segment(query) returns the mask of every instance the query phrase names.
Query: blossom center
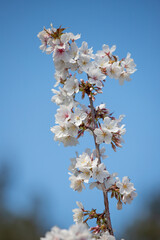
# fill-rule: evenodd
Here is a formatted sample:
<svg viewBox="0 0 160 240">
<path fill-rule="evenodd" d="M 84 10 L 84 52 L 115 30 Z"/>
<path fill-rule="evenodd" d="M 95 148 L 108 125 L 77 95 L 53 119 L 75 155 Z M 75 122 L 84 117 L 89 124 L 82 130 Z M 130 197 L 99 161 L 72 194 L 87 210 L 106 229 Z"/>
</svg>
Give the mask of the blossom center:
<svg viewBox="0 0 160 240">
<path fill-rule="evenodd" d="M 69 114 L 67 112 L 65 115 L 65 118 L 68 118 L 69 116 Z"/>
<path fill-rule="evenodd" d="M 61 55 L 64 51 L 64 49 L 58 49 L 58 51 Z"/>
<path fill-rule="evenodd" d="M 126 189 L 127 189 L 127 184 L 123 184 L 123 188 Z"/>
</svg>

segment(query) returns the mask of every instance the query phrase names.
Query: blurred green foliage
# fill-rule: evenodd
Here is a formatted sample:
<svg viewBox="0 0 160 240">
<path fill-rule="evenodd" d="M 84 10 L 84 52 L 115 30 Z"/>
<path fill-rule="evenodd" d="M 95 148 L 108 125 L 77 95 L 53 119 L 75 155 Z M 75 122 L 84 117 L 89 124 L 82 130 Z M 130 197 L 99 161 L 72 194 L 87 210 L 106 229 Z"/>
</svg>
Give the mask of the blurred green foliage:
<svg viewBox="0 0 160 240">
<path fill-rule="evenodd" d="M 7 194 L 8 190 L 9 189 L 13 179 L 12 178 L 12 170 L 7 162 L 2 161 L 0 167 L 0 239 L 3 240 L 39 240 L 41 235 L 43 235 L 45 231 L 43 226 L 40 223 L 38 218 L 39 214 L 41 211 L 40 206 L 40 202 L 38 198 L 32 201 L 31 211 L 27 214 L 27 216 L 23 213 L 19 215 L 15 213 L 10 210 L 9 209 L 6 203 L 7 202 L 9 202 Z"/>
<path fill-rule="evenodd" d="M 145 204 L 144 202 L 144 208 L 140 214 L 139 212 L 139 218 L 136 220 L 134 222 L 131 226 L 127 228 L 124 234 L 122 234 L 123 238 L 129 240 L 160 240 L 160 193 L 158 194 L 150 194 L 150 199 L 153 199 L 149 202 L 151 203 Z"/>
</svg>

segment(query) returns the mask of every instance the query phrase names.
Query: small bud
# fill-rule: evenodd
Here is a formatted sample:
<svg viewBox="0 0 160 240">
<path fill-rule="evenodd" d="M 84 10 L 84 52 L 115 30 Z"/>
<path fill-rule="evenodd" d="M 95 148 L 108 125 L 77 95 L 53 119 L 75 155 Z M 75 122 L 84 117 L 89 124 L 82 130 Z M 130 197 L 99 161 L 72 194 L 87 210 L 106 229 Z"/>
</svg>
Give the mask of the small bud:
<svg viewBox="0 0 160 240">
<path fill-rule="evenodd" d="M 111 197 L 112 199 L 115 195 L 115 194 L 112 190 Z"/>
<path fill-rule="evenodd" d="M 100 88 L 99 90 L 98 88 L 97 93 L 103 93 L 103 92 Z"/>
<path fill-rule="evenodd" d="M 104 224 L 101 225 L 101 230 L 105 230 L 106 229 L 106 225 Z"/>
<path fill-rule="evenodd" d="M 123 202 L 119 201 L 117 203 L 117 209 L 120 210 L 122 209 L 122 203 Z"/>
</svg>

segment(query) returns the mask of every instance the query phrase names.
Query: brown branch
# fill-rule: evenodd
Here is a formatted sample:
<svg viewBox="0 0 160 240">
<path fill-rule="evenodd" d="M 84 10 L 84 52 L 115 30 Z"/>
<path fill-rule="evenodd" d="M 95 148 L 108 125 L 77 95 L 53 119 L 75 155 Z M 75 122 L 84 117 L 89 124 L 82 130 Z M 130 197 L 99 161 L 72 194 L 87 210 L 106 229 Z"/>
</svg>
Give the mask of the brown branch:
<svg viewBox="0 0 160 240">
<path fill-rule="evenodd" d="M 107 225 L 109 233 L 114 236 L 113 230 L 112 227 L 110 215 L 109 208 L 108 193 L 107 195 L 106 189 L 104 184 L 103 182 L 102 187 L 104 199 L 105 210 L 105 214 L 107 219 L 108 227 Z M 97 126 L 97 124 L 95 118 L 95 107 L 94 109 L 92 97 L 93 96 L 89 97 L 90 104 L 92 117 L 93 121 L 93 128 L 94 130 Z M 100 153 L 99 144 L 97 144 L 96 140 L 96 136 L 94 132 L 95 131 L 92 131 L 94 139 L 94 141 L 96 149 L 98 160 L 98 164 L 102 163 L 101 162 L 101 160 Z"/>
</svg>

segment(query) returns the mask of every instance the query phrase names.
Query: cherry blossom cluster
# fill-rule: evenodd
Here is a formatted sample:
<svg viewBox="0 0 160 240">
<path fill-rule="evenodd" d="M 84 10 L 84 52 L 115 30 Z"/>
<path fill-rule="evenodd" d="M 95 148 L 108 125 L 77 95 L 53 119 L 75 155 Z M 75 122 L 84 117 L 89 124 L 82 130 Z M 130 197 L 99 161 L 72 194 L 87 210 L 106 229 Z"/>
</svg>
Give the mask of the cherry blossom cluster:
<svg viewBox="0 0 160 240">
<path fill-rule="evenodd" d="M 61 229 L 55 226 L 52 228 L 50 232 L 47 232 L 44 238 L 41 238 L 41 240 L 77 240 L 96 240 L 97 238 L 97 237 L 92 235 L 86 224 L 80 223 L 79 224 L 73 225 L 68 229 L 70 230 L 62 229 Z M 104 240 L 115 240 L 115 237 L 111 235 L 110 235 L 108 231 L 107 231 L 103 233 L 99 236 L 99 239 Z"/>
<path fill-rule="evenodd" d="M 99 51 L 94 55 L 92 48 L 88 48 L 88 44 L 84 41 L 79 49 L 75 41 L 81 37 L 78 33 L 76 36 L 71 33 L 62 33 L 65 29 L 61 27 L 57 29 L 52 27 L 49 29 L 45 29 L 41 32 L 38 35 L 42 43 L 40 49 L 48 54 L 52 53 L 56 72 L 54 77 L 57 80 L 56 87 L 60 82 L 62 86 L 58 88 L 60 90 L 52 89 L 54 95 L 51 100 L 61 107 L 57 110 L 56 119 L 56 123 L 59 124 L 50 129 L 55 135 L 55 141 L 63 142 L 64 146 L 75 146 L 78 142 L 77 135 L 81 129 L 81 135 L 89 126 L 89 118 L 84 127 L 83 125 L 88 113 L 91 115 L 89 110 L 78 108 L 79 103 L 75 99 L 75 95 L 81 90 L 83 98 L 85 94 L 92 95 L 92 97 L 98 93 L 102 93 L 103 83 L 107 76 L 117 79 L 122 83 L 125 80 L 129 80 L 129 76 L 136 70 L 134 62 L 129 53 L 125 59 L 118 61 L 118 57 L 111 54 L 115 51 L 116 47 L 114 46 L 110 49 L 107 45 L 103 45 L 103 50 Z M 97 136 L 97 143 L 99 144 L 103 142 L 107 143 L 111 143 L 113 137 L 117 146 L 120 146 L 121 138 L 125 131 L 121 128 L 117 128 L 118 121 L 111 120 L 109 117 L 104 119 L 104 123 L 100 129 L 95 129 L 95 133 Z M 76 77 L 76 70 L 78 74 L 85 72 L 88 78 L 86 82 L 82 79 L 79 81 Z"/>
<path fill-rule="evenodd" d="M 69 168 L 69 169 L 72 173 L 70 177 L 71 184 L 70 186 L 76 191 L 81 192 L 84 187 L 85 189 L 84 183 L 89 183 L 90 178 L 92 178 L 96 180 L 97 182 L 97 186 L 104 182 L 104 179 L 108 179 L 106 178 L 109 177 L 109 173 L 106 169 L 104 163 L 98 164 L 98 159 L 96 156 L 96 151 L 95 149 L 92 153 L 90 149 L 86 149 L 86 151 L 81 155 L 76 158 L 72 158 L 71 161 L 71 165 Z M 102 148 L 100 152 L 101 152 L 101 157 L 102 155 L 104 159 L 107 156 L 103 155 L 105 148 Z M 93 188 L 93 184 L 91 182 L 90 188 Z"/>
<path fill-rule="evenodd" d="M 100 126 L 94 130 L 94 132 L 96 136 L 96 143 L 99 144 L 104 143 L 109 144 L 111 143 L 114 150 L 116 149 L 115 145 L 119 147 L 121 147 L 121 142 L 123 142 L 122 135 L 124 135 L 126 131 L 127 130 L 123 127 L 126 125 L 120 125 L 120 123 L 122 120 L 124 116 L 122 115 L 120 115 L 119 119 L 114 119 L 109 117 L 105 117 L 103 123 L 104 124 L 99 124 Z"/>
<path fill-rule="evenodd" d="M 92 239 L 97 239 L 112 240 L 116 240 L 114 239 L 116 238 L 109 234 L 109 233 L 107 229 L 107 222 L 105 216 L 105 212 L 101 213 L 97 213 L 96 210 L 97 209 L 92 209 L 91 211 L 85 210 L 83 204 L 80 202 L 76 202 L 76 203 L 79 208 L 74 209 L 72 210 L 74 214 L 73 217 L 75 223 L 78 224 L 87 223 L 87 225 L 88 225 L 87 221 L 89 220 L 96 219 L 96 224 L 98 224 L 94 227 L 91 227 L 90 230 L 92 233 Z M 87 218 L 84 220 L 85 216 Z"/>
<path fill-rule="evenodd" d="M 41 238 L 41 240 L 56 240 L 60 239 L 69 240 L 92 239 L 115 240 L 110 218 L 108 199 L 108 193 L 111 193 L 111 197 L 117 198 L 117 209 L 121 209 L 123 204 L 130 203 L 136 195 L 135 189 L 129 178 L 125 176 L 121 182 L 116 173 L 110 174 L 102 161 L 108 156 L 105 153 L 105 147 L 100 148 L 100 144 L 110 144 L 115 152 L 117 147 L 122 147 L 123 137 L 126 131 L 125 126 L 122 122 L 124 115 L 120 115 L 117 120 L 109 111 L 103 103 L 95 107 L 93 103 L 97 94 L 101 94 L 105 82 L 108 78 L 119 80 L 119 84 L 123 85 L 125 81 L 131 81 L 130 77 L 136 70 L 134 61 L 129 52 L 126 57 L 121 59 L 117 56 L 113 54 L 116 49 L 115 45 L 110 48 L 108 45 L 104 44 L 101 50 L 94 54 L 93 49 L 88 47 L 88 43 L 83 41 L 79 48 L 76 42 L 80 37 L 80 34 L 75 35 L 72 33 L 64 32 L 65 28 L 54 28 L 52 24 L 51 27 L 40 32 L 37 37 L 41 40 L 40 49 L 47 54 L 52 54 L 55 70 L 55 74 L 56 84 L 53 86 L 59 89 L 51 89 L 54 94 L 51 100 L 59 106 L 55 115 L 55 123 L 57 124 L 50 129 L 54 134 L 54 139 L 65 146 L 74 146 L 78 144 L 78 139 L 83 136 L 84 132 L 89 132 L 93 137 L 96 148 L 92 151 L 86 148 L 85 152 L 71 159 L 71 164 L 69 168 L 70 174 L 69 180 L 71 181 L 70 187 L 74 190 L 80 192 L 85 188 L 85 184 L 89 184 L 89 189 L 97 188 L 103 192 L 105 207 L 104 212 L 99 214 L 94 208 L 90 211 L 84 209 L 82 203 L 76 202 L 79 208 L 73 210 L 74 213 L 73 218 L 76 224 L 70 227 L 69 230 L 62 230 L 57 227 L 53 227 L 51 231 L 46 234 L 45 238 Z M 86 222 L 95 217 L 97 225 L 88 229 Z M 77 96 L 81 96 L 82 100 L 86 97 L 89 101 L 88 107 L 77 100 Z M 90 182 L 91 178 L 94 181 Z"/>
<path fill-rule="evenodd" d="M 116 186 L 112 192 L 112 198 L 114 195 L 117 199 L 118 200 L 117 207 L 119 210 L 122 209 L 122 202 L 126 204 L 126 203 L 130 204 L 132 201 L 137 195 L 138 194 L 134 191 L 136 190 L 134 187 L 133 183 L 131 183 L 129 178 L 126 175 L 124 178 L 123 176 L 122 182 L 121 182 L 118 177 L 116 180 Z"/>
<path fill-rule="evenodd" d="M 92 239 L 91 236 L 91 234 L 89 230 L 85 224 L 81 223 L 81 224 L 72 225 L 69 229 L 70 230 L 62 229 L 61 229 L 55 226 L 52 228 L 50 232 L 47 232 L 44 238 L 41 238 L 41 240 L 67 240 L 65 239 L 72 240 L 88 240 Z"/>
<path fill-rule="evenodd" d="M 106 169 L 104 163 L 102 163 L 98 164 L 98 160 L 97 156 L 96 149 L 91 152 L 91 151 L 88 147 L 82 155 L 78 156 L 78 153 L 76 158 L 71 158 L 71 164 L 69 168 L 70 173 L 69 174 L 71 175 L 69 179 L 71 183 L 70 187 L 74 190 L 80 192 L 81 192 L 85 187 L 84 183 L 88 184 L 88 182 L 90 184 L 89 188 L 92 189 L 95 187 L 99 189 L 99 190 L 103 190 L 105 186 L 105 191 L 111 192 L 111 197 L 115 197 L 118 200 L 117 207 L 118 210 L 122 209 L 122 202 L 126 204 L 126 202 L 130 204 L 133 199 L 137 196 L 133 183 L 132 184 L 127 176 L 123 177 L 122 182 L 119 181 L 121 180 L 117 177 L 117 173 L 110 174 Z M 108 156 L 104 154 L 105 150 L 104 146 L 100 151 L 101 158 L 104 159 Z M 89 182 L 90 179 L 94 179 L 95 181 L 90 183 Z"/>
<path fill-rule="evenodd" d="M 74 146 L 78 144 L 78 142 L 77 138 L 80 128 L 83 127 L 83 122 L 86 118 L 87 114 L 82 110 L 75 106 L 78 104 L 74 103 L 70 103 L 68 106 L 64 105 L 60 105 L 60 107 L 57 111 L 57 114 L 55 115 L 56 123 L 59 124 L 51 128 L 51 130 L 55 135 L 54 140 L 56 141 L 63 142 L 64 146 Z"/>
<path fill-rule="evenodd" d="M 68 77 L 70 77 L 69 70 L 76 71 L 80 74 L 84 72 L 88 75 L 88 82 L 96 87 L 101 89 L 103 87 L 103 83 L 107 75 L 111 78 L 118 79 L 120 84 L 124 84 L 124 80 L 130 81 L 130 75 L 134 73 L 136 70 L 135 68 L 136 66 L 132 58 L 130 58 L 131 54 L 129 52 L 125 58 L 119 60 L 118 56 L 113 55 L 113 53 L 116 49 L 115 45 L 110 48 L 108 45 L 104 44 L 101 50 L 94 54 L 92 48 L 88 48 L 87 42 L 83 41 L 81 46 L 79 49 L 75 41 L 80 38 L 80 34 L 75 35 L 72 33 L 64 33 L 65 28 L 60 27 L 57 29 L 51 25 L 51 28 L 45 29 L 38 34 L 38 36 L 42 43 L 40 49 L 48 54 L 53 53 L 53 59 L 56 71 L 55 76 L 57 83 L 62 83 L 66 82 Z"/>
</svg>

